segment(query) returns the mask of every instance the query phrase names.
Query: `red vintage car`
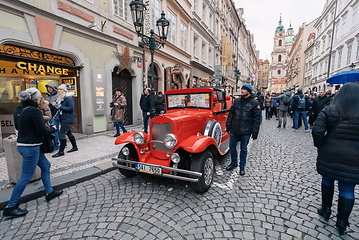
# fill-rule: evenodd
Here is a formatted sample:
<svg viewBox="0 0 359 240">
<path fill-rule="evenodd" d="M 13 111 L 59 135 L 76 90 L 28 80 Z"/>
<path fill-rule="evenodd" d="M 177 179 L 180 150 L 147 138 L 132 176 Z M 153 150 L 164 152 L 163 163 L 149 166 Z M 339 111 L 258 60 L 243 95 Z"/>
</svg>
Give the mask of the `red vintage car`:
<svg viewBox="0 0 359 240">
<path fill-rule="evenodd" d="M 118 137 L 115 142 L 116 145 L 124 144 L 117 158 L 113 158 L 113 165 L 118 168 L 121 173 L 127 177 L 131 177 L 140 172 L 191 182 L 192 189 L 201 193 L 206 192 L 210 187 L 212 183 L 214 174 L 214 158 L 227 153 L 229 149 L 229 135 L 226 131 L 225 125 L 229 109 L 232 104 L 232 99 L 222 89 L 210 88 L 191 88 L 189 89 L 171 90 L 165 92 L 166 102 L 166 113 L 150 120 L 150 124 L 149 135 L 141 131 L 133 132 L 128 132 Z"/>
</svg>

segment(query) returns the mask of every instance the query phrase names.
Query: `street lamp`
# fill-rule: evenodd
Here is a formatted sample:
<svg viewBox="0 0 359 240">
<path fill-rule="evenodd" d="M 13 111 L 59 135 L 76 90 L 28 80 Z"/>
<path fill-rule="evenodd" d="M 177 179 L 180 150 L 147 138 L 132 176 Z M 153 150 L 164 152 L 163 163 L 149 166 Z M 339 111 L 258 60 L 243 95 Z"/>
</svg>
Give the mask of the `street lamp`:
<svg viewBox="0 0 359 240">
<path fill-rule="evenodd" d="M 154 87 L 154 52 L 159 49 L 165 45 L 168 33 L 169 25 L 170 25 L 169 21 L 165 18 L 165 14 L 163 11 L 161 14 L 161 18 L 156 21 L 156 25 L 158 28 L 158 32 L 160 40 L 161 41 L 157 41 L 154 36 L 154 31 L 152 28 L 150 31 L 150 36 L 142 34 L 143 23 L 144 19 L 144 12 L 146 9 L 146 5 L 140 0 L 134 0 L 129 4 L 130 6 L 133 22 L 137 35 L 141 37 L 144 44 L 149 47 L 151 54 L 151 105 L 150 116 L 152 119 L 155 115 L 155 110 Z"/>
</svg>

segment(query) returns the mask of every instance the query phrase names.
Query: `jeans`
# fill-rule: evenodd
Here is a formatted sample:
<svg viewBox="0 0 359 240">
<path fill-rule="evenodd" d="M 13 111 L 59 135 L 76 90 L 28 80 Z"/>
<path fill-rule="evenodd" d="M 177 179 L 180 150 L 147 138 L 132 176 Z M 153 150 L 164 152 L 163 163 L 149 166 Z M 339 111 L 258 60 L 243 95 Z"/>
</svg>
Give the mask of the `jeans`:
<svg viewBox="0 0 359 240">
<path fill-rule="evenodd" d="M 343 182 L 338 181 L 339 195 L 345 198 L 350 199 L 355 199 L 354 189 L 356 185 L 357 184 L 351 184 Z M 322 184 L 325 185 L 330 186 L 334 186 L 334 181 L 336 180 L 326 177 L 323 176 L 322 179 Z"/>
<path fill-rule="evenodd" d="M 283 121 L 283 126 L 286 126 L 287 120 L 287 113 L 288 112 L 279 110 L 278 116 L 279 120 L 279 124 L 278 124 L 280 127 Z"/>
<path fill-rule="evenodd" d="M 148 113 L 146 111 L 142 111 L 144 124 L 144 132 L 147 133 L 148 133 L 148 123 L 150 116 L 146 114 Z"/>
<path fill-rule="evenodd" d="M 117 134 L 120 134 L 120 127 L 123 131 L 123 133 L 127 132 L 127 131 L 122 123 L 118 122 L 115 122 L 115 125 Z"/>
<path fill-rule="evenodd" d="M 240 141 L 240 167 L 245 167 L 246 163 L 247 153 L 247 146 L 249 142 L 250 138 L 250 135 L 237 135 L 233 133 L 230 133 L 230 144 L 231 160 L 231 164 L 233 165 L 237 165 L 238 163 L 237 156 L 238 158 L 237 145 L 238 141 Z"/>
<path fill-rule="evenodd" d="M 22 171 L 21 176 L 14 188 L 9 202 L 7 206 L 11 207 L 15 206 L 18 202 L 26 186 L 33 176 L 37 165 L 41 168 L 41 179 L 45 188 L 46 194 L 50 194 L 53 190 L 50 179 L 50 170 L 51 164 L 45 156 L 40 150 L 40 146 L 18 146 L 18 152 L 23 156 Z"/>
<path fill-rule="evenodd" d="M 305 110 L 303 111 L 295 111 L 294 114 L 294 118 L 295 130 L 298 130 L 298 124 L 299 116 L 301 116 L 303 120 L 305 128 L 305 130 L 309 130 L 308 129 L 307 114 Z"/>
<path fill-rule="evenodd" d="M 56 127 L 56 129 L 54 133 L 52 134 L 56 137 L 54 139 L 55 147 L 58 147 L 59 145 L 59 122 L 57 121 L 53 118 L 49 121 L 50 126 L 51 125 L 55 125 Z"/>
<path fill-rule="evenodd" d="M 61 126 L 59 132 L 59 138 L 63 140 L 66 139 L 66 134 L 69 138 L 74 136 L 71 131 L 71 127 L 72 123 L 68 123 L 64 122 L 65 123 L 61 123 Z"/>
<path fill-rule="evenodd" d="M 272 108 L 268 107 L 265 107 L 265 109 L 266 119 L 270 119 L 270 109 Z"/>
</svg>

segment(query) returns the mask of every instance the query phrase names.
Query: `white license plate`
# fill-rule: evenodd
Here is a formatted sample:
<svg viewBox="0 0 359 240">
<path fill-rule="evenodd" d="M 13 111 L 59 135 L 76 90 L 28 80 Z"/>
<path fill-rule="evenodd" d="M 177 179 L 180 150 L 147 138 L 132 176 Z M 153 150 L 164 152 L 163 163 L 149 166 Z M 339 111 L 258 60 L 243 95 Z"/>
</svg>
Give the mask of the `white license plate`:
<svg viewBox="0 0 359 240">
<path fill-rule="evenodd" d="M 160 167 L 147 165 L 139 163 L 136 163 L 135 165 L 135 169 L 141 171 L 139 172 L 143 172 L 151 174 L 162 175 L 162 168 Z"/>
</svg>

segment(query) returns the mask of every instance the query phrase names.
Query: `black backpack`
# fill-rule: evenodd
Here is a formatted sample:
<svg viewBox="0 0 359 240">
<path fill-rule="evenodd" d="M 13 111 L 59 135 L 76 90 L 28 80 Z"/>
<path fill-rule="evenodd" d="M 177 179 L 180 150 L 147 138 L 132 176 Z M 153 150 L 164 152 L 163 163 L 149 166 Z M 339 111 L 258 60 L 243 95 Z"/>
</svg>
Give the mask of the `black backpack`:
<svg viewBox="0 0 359 240">
<path fill-rule="evenodd" d="M 290 105 L 290 97 L 286 95 L 283 97 L 283 104 L 287 106 Z"/>
</svg>

